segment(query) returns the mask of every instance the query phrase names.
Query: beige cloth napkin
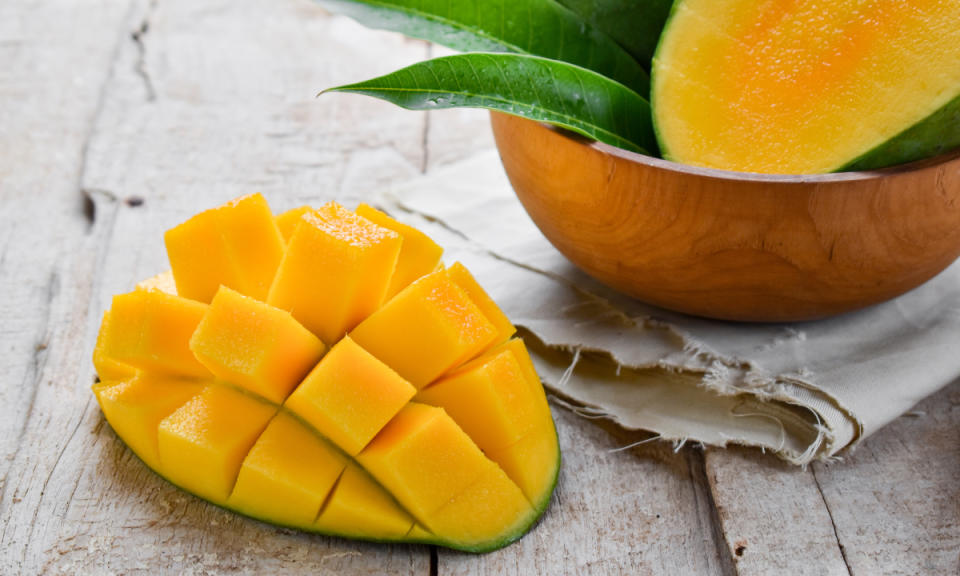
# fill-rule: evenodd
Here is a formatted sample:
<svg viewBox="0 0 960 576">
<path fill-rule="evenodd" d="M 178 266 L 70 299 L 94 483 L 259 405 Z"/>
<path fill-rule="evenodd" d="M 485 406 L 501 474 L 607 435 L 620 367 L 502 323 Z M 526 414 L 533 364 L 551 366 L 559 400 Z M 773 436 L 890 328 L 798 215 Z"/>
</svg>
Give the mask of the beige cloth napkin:
<svg viewBox="0 0 960 576">
<path fill-rule="evenodd" d="M 607 417 L 628 429 L 645 429 L 666 440 L 722 446 L 731 443 L 760 447 L 798 465 L 833 457 L 911 408 L 915 403 L 960 376 L 960 265 L 955 265 L 927 284 L 891 302 L 828 320 L 800 324 L 752 325 L 705 320 L 666 311 L 626 298 L 590 279 L 566 260 L 538 231 L 514 195 L 494 150 L 414 180 L 396 185 L 380 199 L 382 206 L 400 219 L 419 225 L 446 248 L 445 262 L 463 261 L 519 327 L 530 345 L 544 383 L 586 417 Z"/>
</svg>

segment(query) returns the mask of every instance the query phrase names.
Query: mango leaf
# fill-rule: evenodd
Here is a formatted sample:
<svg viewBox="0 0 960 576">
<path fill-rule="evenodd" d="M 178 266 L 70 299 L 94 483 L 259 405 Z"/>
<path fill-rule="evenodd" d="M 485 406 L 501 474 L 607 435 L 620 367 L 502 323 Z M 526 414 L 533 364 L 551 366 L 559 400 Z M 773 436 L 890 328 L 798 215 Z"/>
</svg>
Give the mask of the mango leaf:
<svg viewBox="0 0 960 576">
<path fill-rule="evenodd" d="M 562 127 L 595 140 L 640 153 L 657 153 L 649 103 L 634 91 L 597 73 L 568 63 L 534 56 L 502 53 L 467 53 L 428 60 L 368 81 L 328 89 L 323 92 L 351 92 L 376 97 L 410 110 L 426 110 L 457 107 L 470 107 L 491 109 Z"/>
<path fill-rule="evenodd" d="M 584 22 L 568 9 L 550 0 L 318 0 L 320 5 L 353 18 L 367 26 L 395 31 L 414 37 L 431 41 L 462 51 L 510 52 L 535 55 L 568 62 L 587 68 L 613 79 L 644 95 L 649 93 L 649 78 L 645 69 L 625 50 L 610 38 Z"/>
<path fill-rule="evenodd" d="M 670 12 L 674 0 L 556 0 L 561 4 L 573 11 L 582 19 L 617 42 L 648 70 L 661 33 Z"/>
</svg>

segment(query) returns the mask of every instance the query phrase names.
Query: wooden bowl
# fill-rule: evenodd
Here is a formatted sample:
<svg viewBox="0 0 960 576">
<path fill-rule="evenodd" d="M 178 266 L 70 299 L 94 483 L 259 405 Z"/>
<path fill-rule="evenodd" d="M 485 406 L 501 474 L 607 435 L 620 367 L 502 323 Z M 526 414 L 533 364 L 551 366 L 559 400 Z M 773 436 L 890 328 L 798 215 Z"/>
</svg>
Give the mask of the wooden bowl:
<svg viewBox="0 0 960 576">
<path fill-rule="evenodd" d="M 751 174 L 693 167 L 631 153 L 525 119 L 494 113 L 490 120 L 505 170 L 522 204 L 545 236 L 577 266 L 607 285 L 646 302 L 669 309 L 712 318 L 747 321 L 793 321 L 815 319 L 871 305 L 902 294 L 938 274 L 960 255 L 960 150 L 929 160 L 878 171 L 804 176 Z"/>
</svg>

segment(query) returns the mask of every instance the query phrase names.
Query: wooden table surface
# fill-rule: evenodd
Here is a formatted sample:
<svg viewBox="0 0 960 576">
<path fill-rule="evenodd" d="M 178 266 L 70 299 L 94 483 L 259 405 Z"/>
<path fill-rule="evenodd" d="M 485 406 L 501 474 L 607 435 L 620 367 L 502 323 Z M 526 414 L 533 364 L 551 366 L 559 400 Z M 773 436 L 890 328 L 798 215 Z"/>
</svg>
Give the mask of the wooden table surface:
<svg viewBox="0 0 960 576">
<path fill-rule="evenodd" d="M 960 386 L 956 382 L 873 436 L 842 461 L 795 469 L 754 451 L 670 447 L 656 442 L 622 452 L 613 450 L 643 437 L 584 420 L 554 404 L 564 462 L 554 501 L 541 523 L 521 541 L 493 554 L 474 556 L 423 546 L 375 545 L 297 533 L 239 517 L 183 493 L 150 472 L 125 448 L 105 422 L 89 389 L 94 377 L 90 356 L 97 326 L 110 296 L 165 268 L 161 232 L 197 211 L 242 194 L 261 190 L 276 210 L 336 198 L 351 206 L 374 190 L 461 159 L 492 145 L 486 115 L 478 111 L 408 112 L 356 95 L 315 96 L 319 89 L 380 74 L 439 52 L 425 43 L 366 29 L 342 17 L 331 17 L 306 0 L 8 0 L 0 9 L 0 574 L 672 574 L 959 574 L 960 561 Z"/>
</svg>

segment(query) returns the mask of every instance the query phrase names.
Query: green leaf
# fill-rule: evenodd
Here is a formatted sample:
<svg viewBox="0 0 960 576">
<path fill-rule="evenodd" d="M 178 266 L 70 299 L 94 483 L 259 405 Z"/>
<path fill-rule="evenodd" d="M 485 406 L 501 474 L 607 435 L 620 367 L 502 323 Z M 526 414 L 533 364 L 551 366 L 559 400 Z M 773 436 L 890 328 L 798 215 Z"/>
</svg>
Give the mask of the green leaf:
<svg viewBox="0 0 960 576">
<path fill-rule="evenodd" d="M 571 11 L 552 0 L 316 0 L 319 4 L 333 11 L 347 15 L 367 26 L 400 32 L 410 36 L 435 42 L 460 51 L 484 51 L 529 54 L 572 63 L 610 77 L 644 95 L 649 93 L 649 78 L 645 69 L 625 50 L 609 37 L 584 22 Z"/>
<path fill-rule="evenodd" d="M 428 60 L 368 81 L 329 89 L 323 92 L 351 92 L 379 98 L 411 110 L 426 110 L 457 107 L 471 107 L 491 109 L 559 126 L 596 140 L 639 153 L 655 153 L 657 149 L 648 101 L 623 85 L 592 71 L 567 63 L 534 56 L 502 53 L 467 53 Z"/>
<path fill-rule="evenodd" d="M 557 0 L 581 17 L 585 21 L 617 42 L 648 70 L 661 33 L 670 12 L 673 0 Z"/>
</svg>

